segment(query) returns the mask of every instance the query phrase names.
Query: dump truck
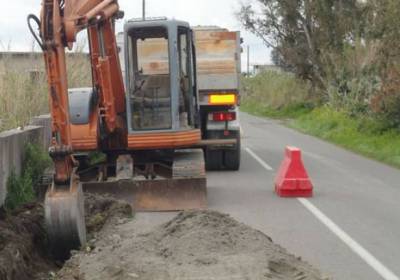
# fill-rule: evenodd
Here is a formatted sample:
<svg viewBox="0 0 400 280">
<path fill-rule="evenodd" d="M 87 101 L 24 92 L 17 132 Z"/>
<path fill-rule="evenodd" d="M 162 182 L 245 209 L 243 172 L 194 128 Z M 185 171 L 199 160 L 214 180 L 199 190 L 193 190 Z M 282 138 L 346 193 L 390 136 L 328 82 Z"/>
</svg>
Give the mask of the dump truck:
<svg viewBox="0 0 400 280">
<path fill-rule="evenodd" d="M 207 147 L 205 151 L 206 161 L 206 166 L 208 170 L 239 170 L 240 166 L 240 152 L 241 150 L 239 114 L 238 107 L 240 100 L 241 55 L 242 51 L 241 44 L 242 40 L 239 31 L 233 31 L 215 26 L 198 26 L 193 28 L 195 35 L 195 45 L 197 64 L 197 77 L 199 94 L 201 122 L 204 139 L 235 139 L 236 143 L 231 145 Z"/>
<path fill-rule="evenodd" d="M 239 170 L 241 157 L 239 112 L 238 107 L 240 100 L 241 51 L 242 53 L 240 32 L 214 26 L 197 26 L 192 28 L 194 35 L 194 47 L 196 63 L 196 78 L 200 109 L 199 113 L 202 135 L 202 139 L 215 143 L 219 140 L 236 140 L 234 141 L 221 141 L 219 145 L 209 145 L 205 150 L 206 170 Z M 166 67 L 166 60 L 158 50 L 166 47 L 164 40 L 159 40 L 143 46 L 143 60 L 149 60 L 152 64 L 146 64 L 142 70 L 146 72 L 159 72 Z M 123 65 L 126 60 L 124 51 L 125 46 L 124 33 L 119 33 L 117 41 L 120 49 L 120 60 Z M 159 18 L 148 18 L 147 21 L 166 20 L 168 19 L 161 17 Z M 127 76 L 124 71 L 123 76 Z"/>
</svg>

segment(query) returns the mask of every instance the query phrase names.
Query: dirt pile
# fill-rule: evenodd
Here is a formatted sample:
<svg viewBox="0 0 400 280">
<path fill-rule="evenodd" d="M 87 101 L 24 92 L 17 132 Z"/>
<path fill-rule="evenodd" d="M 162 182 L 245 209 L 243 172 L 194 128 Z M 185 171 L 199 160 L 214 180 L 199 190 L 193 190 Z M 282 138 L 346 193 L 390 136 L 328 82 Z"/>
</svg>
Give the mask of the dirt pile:
<svg viewBox="0 0 400 280">
<path fill-rule="evenodd" d="M 94 250 L 89 253 L 80 253 L 75 255 L 58 274 L 59 279 L 65 280 L 70 279 L 92 280 L 99 279 L 121 280 L 126 279 L 156 280 L 179 279 L 284 279 L 288 280 L 323 279 L 320 273 L 302 260 L 290 254 L 284 249 L 277 245 L 266 235 L 234 220 L 227 215 L 211 211 L 187 212 L 177 215 L 174 219 L 143 234 L 138 228 L 139 224 L 132 222 L 106 227 L 99 238 L 94 244 Z"/>
</svg>

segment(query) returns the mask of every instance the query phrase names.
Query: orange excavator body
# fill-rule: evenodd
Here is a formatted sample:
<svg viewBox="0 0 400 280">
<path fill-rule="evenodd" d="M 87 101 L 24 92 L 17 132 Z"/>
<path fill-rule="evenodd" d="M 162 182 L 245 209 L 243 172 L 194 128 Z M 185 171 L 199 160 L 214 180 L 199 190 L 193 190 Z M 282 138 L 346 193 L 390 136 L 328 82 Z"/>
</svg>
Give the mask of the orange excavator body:
<svg viewBox="0 0 400 280">
<path fill-rule="evenodd" d="M 196 85 L 189 80 L 195 78 L 195 72 L 179 79 L 177 67 L 182 62 L 176 48 L 170 48 L 171 65 L 175 67 L 174 74 L 168 83 L 176 83 L 170 87 L 171 115 L 175 123 L 170 130 L 161 130 L 153 129 L 132 132 L 130 124 L 132 117 L 127 111 L 134 105 L 126 103 L 138 101 L 125 92 L 115 33 L 115 20 L 124 17 L 116 0 L 42 0 L 42 7 L 40 19 L 33 15 L 28 15 L 28 23 L 30 30 L 43 51 L 48 80 L 50 112 L 52 119 L 52 139 L 49 151 L 54 163 L 54 175 L 53 182 L 46 193 L 45 204 L 46 225 L 54 254 L 61 259 L 69 257 L 69 250 L 84 245 L 86 237 L 83 209 L 83 192 L 93 187 L 99 192 L 111 192 L 122 198 L 126 198 L 141 210 L 176 210 L 202 208 L 206 207 L 206 184 L 203 153 L 201 147 L 201 132 L 198 124 L 193 120 L 198 108 L 192 101 L 198 98 Z M 94 96 L 86 121 L 82 123 L 71 121 L 77 116 L 71 115 L 70 96 L 67 78 L 66 49 L 72 49 L 78 33 L 84 30 L 88 31 L 90 61 L 92 72 L 92 92 Z M 96 173 L 83 176 L 80 169 L 80 155 L 90 151 L 98 151 L 107 154 L 107 161 L 101 166 L 95 167 Z M 174 26 L 178 31 L 168 32 L 186 39 L 179 44 L 187 44 L 179 50 L 185 53 L 188 68 L 195 68 L 195 58 L 190 30 L 188 25 L 184 27 Z M 188 91 L 187 104 L 179 104 L 181 98 L 177 92 Z M 34 20 L 39 28 L 39 35 L 36 34 L 31 25 Z M 180 113 L 186 123 L 181 130 L 179 122 Z M 82 176 L 88 181 L 82 186 Z M 191 150 L 174 151 L 183 148 L 195 149 Z M 142 102 L 148 93 L 143 91 Z M 192 106 L 183 113 L 179 110 Z M 115 175 L 109 173 L 110 168 L 114 170 Z"/>
</svg>

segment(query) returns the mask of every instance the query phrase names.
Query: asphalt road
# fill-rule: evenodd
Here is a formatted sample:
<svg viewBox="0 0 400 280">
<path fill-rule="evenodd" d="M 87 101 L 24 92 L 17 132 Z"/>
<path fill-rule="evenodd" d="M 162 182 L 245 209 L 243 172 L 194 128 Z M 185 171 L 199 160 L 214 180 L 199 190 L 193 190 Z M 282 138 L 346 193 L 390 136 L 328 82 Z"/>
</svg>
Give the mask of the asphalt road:
<svg viewBox="0 0 400 280">
<path fill-rule="evenodd" d="M 228 213 L 237 219 L 264 232 L 276 242 L 322 270 L 326 275 L 338 279 L 359 280 L 386 279 L 398 280 L 400 275 L 400 171 L 380 163 L 365 158 L 330 144 L 287 128 L 274 121 L 242 114 L 241 119 L 243 133 L 242 166 L 240 172 L 208 172 L 209 207 L 213 209 Z M 278 198 L 273 191 L 273 181 L 283 157 L 284 149 L 288 144 L 302 149 L 304 161 L 315 186 L 315 197 L 309 200 L 287 199 Z"/>
<path fill-rule="evenodd" d="M 211 172 L 207 173 L 208 183 L 208 196 L 209 208 L 229 214 L 238 220 L 259 230 L 271 237 L 274 241 L 321 270 L 328 277 L 339 280 L 399 280 L 400 272 L 400 170 L 388 166 L 365 158 L 315 138 L 287 128 L 275 121 L 255 117 L 242 113 L 241 120 L 243 132 L 242 139 L 242 164 L 240 172 Z M 284 156 L 284 150 L 287 145 L 295 146 L 302 149 L 304 162 L 315 187 L 315 197 L 305 200 L 280 198 L 275 195 L 273 184 L 276 173 Z M 136 216 L 137 223 L 144 229 L 151 228 L 173 217 L 175 213 L 141 213 Z"/>
</svg>

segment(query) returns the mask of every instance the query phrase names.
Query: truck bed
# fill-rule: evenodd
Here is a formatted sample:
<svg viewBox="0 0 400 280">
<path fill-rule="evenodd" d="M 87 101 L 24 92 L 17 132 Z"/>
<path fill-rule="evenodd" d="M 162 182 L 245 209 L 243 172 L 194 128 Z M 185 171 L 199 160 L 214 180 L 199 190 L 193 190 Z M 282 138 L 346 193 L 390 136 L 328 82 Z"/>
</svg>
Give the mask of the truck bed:
<svg viewBox="0 0 400 280">
<path fill-rule="evenodd" d="M 239 86 L 240 73 L 241 73 L 240 64 L 241 55 L 240 38 L 240 32 L 231 32 L 224 29 L 216 28 L 194 27 L 195 34 L 196 48 L 198 75 L 198 87 L 201 92 L 208 91 L 237 90 Z"/>
</svg>

